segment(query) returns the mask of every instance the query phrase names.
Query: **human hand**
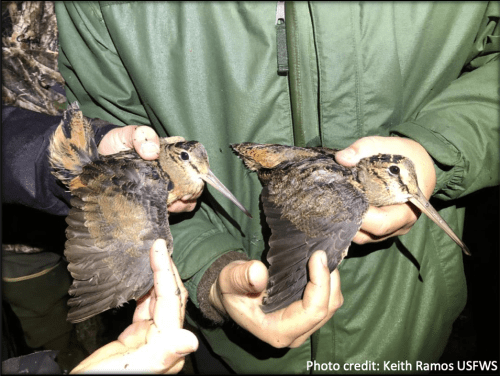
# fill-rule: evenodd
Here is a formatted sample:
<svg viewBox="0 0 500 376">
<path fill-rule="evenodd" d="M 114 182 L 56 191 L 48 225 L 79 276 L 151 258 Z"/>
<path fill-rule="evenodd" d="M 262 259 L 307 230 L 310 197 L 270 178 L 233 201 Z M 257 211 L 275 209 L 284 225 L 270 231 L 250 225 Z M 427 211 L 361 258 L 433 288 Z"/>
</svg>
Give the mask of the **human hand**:
<svg viewBox="0 0 500 376">
<path fill-rule="evenodd" d="M 305 342 L 307 338 L 326 323 L 343 303 L 343 298 L 340 288 L 340 277 L 337 269 L 330 274 L 327 264 L 326 252 L 317 250 L 311 257 L 308 264 L 310 276 L 310 280 L 307 285 L 302 299 L 281 310 L 266 314 L 261 309 L 262 300 L 265 294 L 268 277 L 267 269 L 262 262 L 256 260 L 246 261 L 234 261 L 226 266 L 221 272 L 217 280 L 212 286 L 209 299 L 212 305 L 221 312 L 226 313 L 239 325 L 247 330 L 263 341 L 277 348 L 289 347 L 294 348 L 299 346 Z"/>
<path fill-rule="evenodd" d="M 184 320 L 185 310 L 188 294 L 170 257 L 164 240 L 160 239 L 153 244 L 150 252 L 151 264 L 154 275 L 154 285 L 148 294 L 139 300 L 133 318 L 133 323 L 122 332 L 118 339 L 100 348 L 78 365 L 71 373 L 99 373 L 103 372 L 126 373 L 178 373 L 184 365 L 184 357 L 198 348 L 198 341 L 195 335 L 188 330 L 182 329 Z"/>
<path fill-rule="evenodd" d="M 114 128 L 105 135 L 99 144 L 98 148 L 98 152 L 103 155 L 109 155 L 134 148 L 141 157 L 146 160 L 153 160 L 158 158 L 160 149 L 159 146 L 160 144 L 158 135 L 151 127 L 147 126 L 130 125 L 128 126 Z M 172 213 L 188 212 L 194 210 L 197 200 L 202 192 L 189 197 L 189 199 L 180 199 L 175 201 L 168 206 L 168 211 Z M 172 143 L 186 141 L 183 137 L 177 136 L 166 138 L 168 143 Z"/>
<path fill-rule="evenodd" d="M 359 139 L 347 148 L 337 153 L 335 157 L 338 163 L 347 166 L 355 166 L 360 159 L 381 153 L 402 155 L 411 159 L 415 166 L 419 188 L 428 200 L 434 189 L 436 182 L 436 177 L 433 160 L 426 151 L 419 143 L 407 138 L 372 136 Z M 408 203 L 376 208 L 371 205 L 364 217 L 361 228 L 354 237 L 353 241 L 358 244 L 382 241 L 391 237 L 406 234 L 418 219 L 420 211 Z"/>
</svg>

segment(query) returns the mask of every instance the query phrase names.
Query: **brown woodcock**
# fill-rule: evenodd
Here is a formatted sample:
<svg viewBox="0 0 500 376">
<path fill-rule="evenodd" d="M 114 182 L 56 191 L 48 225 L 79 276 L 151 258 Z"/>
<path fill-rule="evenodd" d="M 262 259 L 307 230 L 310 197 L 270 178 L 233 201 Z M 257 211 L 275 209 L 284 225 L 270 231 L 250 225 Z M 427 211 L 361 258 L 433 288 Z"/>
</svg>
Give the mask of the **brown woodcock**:
<svg viewBox="0 0 500 376">
<path fill-rule="evenodd" d="M 307 282 L 307 263 L 314 250 L 324 250 L 327 254 L 329 270 L 333 271 L 346 256 L 353 237 L 360 228 L 363 217 L 369 206 L 383 206 L 410 202 L 428 216 L 454 240 L 466 254 L 470 254 L 467 248 L 430 204 L 418 187 L 416 171 L 411 160 L 401 155 L 379 154 L 363 159 L 354 167 L 346 167 L 337 163 L 334 157 L 337 150 L 320 147 L 305 148 L 272 144 L 246 143 L 230 145 L 250 170 L 256 171 L 263 185 L 261 196 L 265 216 L 271 230 L 267 259 L 270 265 L 267 295 L 263 300 L 262 310 L 267 313 L 286 307 L 301 298 Z"/>
<path fill-rule="evenodd" d="M 160 138 L 160 151 L 158 160 L 144 161 L 133 149 L 106 156 L 98 155 L 91 122 L 98 121 L 84 117 L 76 102 L 65 111 L 62 120 L 52 137 L 49 149 L 49 159 L 55 176 L 68 187 L 72 195 L 71 203 L 72 207 L 66 220 L 68 226 L 66 233 L 65 255 L 69 263 L 68 269 L 74 279 L 70 291 L 68 322 L 79 322 L 111 308 L 117 307 L 132 299 L 137 300 L 149 291 L 153 284 L 153 274 L 150 266 L 149 251 L 154 241 L 159 238 L 166 239 L 168 251 L 173 253 L 173 240 L 169 229 L 168 206 L 179 198 L 187 199 L 203 190 L 205 181 L 212 185 L 249 216 L 248 212 L 210 170 L 207 153 L 204 147 L 196 141 L 169 143 Z"/>
</svg>

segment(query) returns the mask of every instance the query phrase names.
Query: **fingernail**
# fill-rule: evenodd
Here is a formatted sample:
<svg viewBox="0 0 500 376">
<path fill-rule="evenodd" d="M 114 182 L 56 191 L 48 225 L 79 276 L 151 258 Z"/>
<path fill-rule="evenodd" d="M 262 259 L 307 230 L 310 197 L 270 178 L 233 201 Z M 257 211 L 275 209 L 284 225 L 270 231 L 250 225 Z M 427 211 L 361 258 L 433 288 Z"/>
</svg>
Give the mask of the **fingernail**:
<svg viewBox="0 0 500 376">
<path fill-rule="evenodd" d="M 327 257 L 326 252 L 322 251 L 321 251 L 321 260 L 322 264 L 326 267 L 328 267 Z"/>
<path fill-rule="evenodd" d="M 348 148 L 341 151 L 343 159 L 352 159 L 355 155 L 356 154 L 355 150 L 351 148 Z"/>
<path fill-rule="evenodd" d="M 254 285 L 251 280 L 250 273 L 250 271 L 251 267 L 248 267 L 246 273 L 247 274 L 246 277 L 248 282 L 251 287 L 254 287 Z"/>
<path fill-rule="evenodd" d="M 141 146 L 141 153 L 149 155 L 159 154 L 160 148 L 159 150 L 159 146 L 155 143 L 150 141 L 146 142 L 144 142 Z"/>
</svg>

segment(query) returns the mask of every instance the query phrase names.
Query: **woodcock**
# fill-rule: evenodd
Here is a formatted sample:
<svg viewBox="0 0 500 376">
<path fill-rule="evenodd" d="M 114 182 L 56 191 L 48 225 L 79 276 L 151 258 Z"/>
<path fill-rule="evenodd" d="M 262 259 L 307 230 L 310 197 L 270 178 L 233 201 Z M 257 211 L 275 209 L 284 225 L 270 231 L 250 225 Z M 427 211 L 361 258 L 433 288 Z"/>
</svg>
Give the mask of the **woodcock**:
<svg viewBox="0 0 500 376">
<path fill-rule="evenodd" d="M 314 250 L 324 250 L 327 254 L 330 272 L 336 268 L 347 254 L 351 241 L 360 228 L 363 217 L 370 205 L 380 207 L 409 201 L 434 221 L 441 228 L 469 255 L 467 248 L 430 204 L 419 189 L 415 169 L 411 159 L 398 155 L 380 154 L 360 160 L 356 167 L 346 167 L 336 163 L 334 156 L 337 150 L 319 147 L 309 148 L 270 144 L 243 143 L 230 145 L 249 169 L 257 172 L 263 186 L 261 197 L 265 216 L 271 230 L 267 259 L 270 265 L 267 295 L 263 300 L 262 310 L 267 313 L 286 307 L 301 298 L 307 282 L 307 263 Z"/>
<path fill-rule="evenodd" d="M 139 298 L 148 292 L 153 284 L 153 274 L 150 266 L 149 251 L 154 241 L 159 238 L 165 238 L 169 252 L 173 252 L 173 240 L 170 232 L 168 218 L 168 206 L 178 198 L 199 193 L 204 187 L 204 182 L 211 184 L 233 202 L 249 216 L 247 211 L 213 174 L 209 167 L 208 157 L 205 148 L 197 141 L 170 143 L 161 138 L 159 159 L 151 161 L 144 160 L 134 151 L 125 151 L 107 156 L 98 155 L 90 118 L 85 118 L 75 102 L 65 112 L 62 120 L 51 140 L 49 155 L 54 175 L 70 189 L 72 196 L 71 203 L 72 207 L 66 220 L 68 226 L 66 233 L 65 255 L 69 263 L 68 269 L 74 280 L 69 292 L 73 297 L 69 299 L 70 310 L 68 314 L 68 322 L 79 322 L 111 308 L 117 307 L 130 300 Z"/>
</svg>

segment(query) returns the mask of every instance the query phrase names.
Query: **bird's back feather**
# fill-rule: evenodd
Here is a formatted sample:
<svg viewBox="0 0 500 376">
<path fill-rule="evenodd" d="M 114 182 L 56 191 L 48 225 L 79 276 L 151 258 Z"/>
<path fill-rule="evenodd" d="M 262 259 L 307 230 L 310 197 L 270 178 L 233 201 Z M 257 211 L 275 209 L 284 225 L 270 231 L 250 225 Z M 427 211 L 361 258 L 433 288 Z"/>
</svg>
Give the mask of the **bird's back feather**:
<svg viewBox="0 0 500 376">
<path fill-rule="evenodd" d="M 79 109 L 78 103 L 74 102 L 68 106 L 67 110 L 64 112 L 62 120 L 51 139 L 49 149 L 49 159 L 54 175 L 66 185 L 81 173 L 84 166 L 99 159 L 99 155 L 97 149 L 91 124 L 91 120 L 85 117 Z"/>
</svg>

